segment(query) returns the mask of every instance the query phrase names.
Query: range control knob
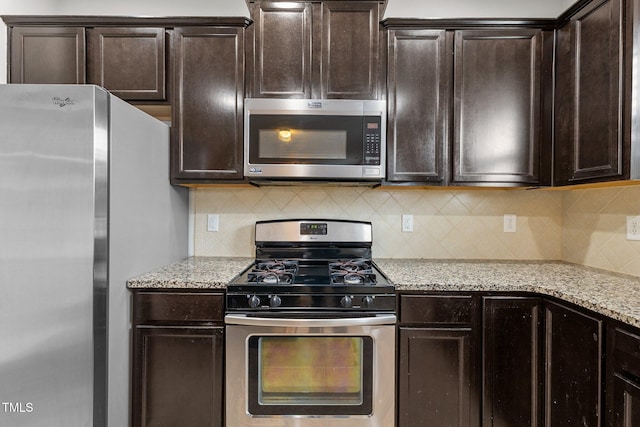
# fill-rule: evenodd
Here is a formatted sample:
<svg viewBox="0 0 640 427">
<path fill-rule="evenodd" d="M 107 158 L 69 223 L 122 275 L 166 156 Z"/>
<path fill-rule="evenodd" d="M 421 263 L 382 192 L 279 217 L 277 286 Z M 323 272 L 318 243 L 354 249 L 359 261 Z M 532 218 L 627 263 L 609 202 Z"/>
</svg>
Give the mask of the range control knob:
<svg viewBox="0 0 640 427">
<path fill-rule="evenodd" d="M 280 297 L 276 295 L 272 295 L 269 301 L 270 307 L 278 307 L 280 306 L 282 302 Z"/>
<path fill-rule="evenodd" d="M 373 306 L 374 302 L 374 297 L 370 296 L 366 296 L 362 298 L 361 307 L 364 308 L 370 308 Z"/>
<path fill-rule="evenodd" d="M 251 308 L 256 308 L 260 306 L 261 302 L 260 298 L 256 295 L 253 295 L 248 298 L 248 303 Z"/>
<path fill-rule="evenodd" d="M 351 308 L 353 304 L 352 298 L 349 296 L 345 295 L 340 301 L 341 306 L 344 308 Z"/>
</svg>

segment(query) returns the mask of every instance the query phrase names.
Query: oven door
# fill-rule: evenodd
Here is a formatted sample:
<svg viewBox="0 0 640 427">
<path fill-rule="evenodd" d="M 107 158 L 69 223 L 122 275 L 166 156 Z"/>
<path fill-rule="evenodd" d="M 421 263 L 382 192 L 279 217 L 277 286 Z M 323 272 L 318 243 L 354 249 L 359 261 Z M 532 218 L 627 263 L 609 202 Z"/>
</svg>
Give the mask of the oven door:
<svg viewBox="0 0 640 427">
<path fill-rule="evenodd" d="M 394 425 L 395 397 L 395 315 L 386 315 L 352 318 L 263 318 L 234 314 L 226 315 L 226 426 L 233 426 L 312 426 L 389 427 Z"/>
</svg>

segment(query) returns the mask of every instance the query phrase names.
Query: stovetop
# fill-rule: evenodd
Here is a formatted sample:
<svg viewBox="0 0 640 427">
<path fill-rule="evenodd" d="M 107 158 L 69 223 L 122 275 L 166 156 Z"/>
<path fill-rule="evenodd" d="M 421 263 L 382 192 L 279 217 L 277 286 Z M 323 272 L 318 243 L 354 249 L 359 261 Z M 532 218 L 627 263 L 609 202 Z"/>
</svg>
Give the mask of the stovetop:
<svg viewBox="0 0 640 427">
<path fill-rule="evenodd" d="M 384 312 L 395 311 L 395 287 L 371 259 L 371 223 L 340 220 L 278 220 L 257 222 L 256 227 L 256 260 L 227 285 L 227 311 L 328 311 L 369 311 Z"/>
</svg>

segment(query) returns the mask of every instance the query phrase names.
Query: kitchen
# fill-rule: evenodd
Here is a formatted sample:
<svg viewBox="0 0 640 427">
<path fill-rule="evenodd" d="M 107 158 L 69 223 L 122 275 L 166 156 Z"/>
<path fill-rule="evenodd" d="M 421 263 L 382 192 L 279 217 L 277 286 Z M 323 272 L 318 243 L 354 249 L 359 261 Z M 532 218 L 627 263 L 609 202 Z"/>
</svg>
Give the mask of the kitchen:
<svg viewBox="0 0 640 427">
<path fill-rule="evenodd" d="M 244 186 L 239 188 L 191 188 L 191 253 L 196 256 L 233 257 L 253 258 L 253 228 L 256 221 L 277 218 L 300 218 L 313 217 L 344 218 L 371 221 L 374 229 L 373 254 L 375 259 L 398 258 L 513 260 L 560 260 L 640 277 L 640 250 L 634 242 L 625 239 L 626 217 L 638 215 L 639 186 L 588 189 L 519 191 L 503 189 L 459 190 L 449 188 L 433 190 L 408 190 L 389 187 L 378 189 L 350 187 L 264 187 L 256 188 Z M 40 5 L 12 5 L 1 10 L 1 14 L 94 14 L 179 16 L 192 15 L 208 15 L 249 16 L 245 4 L 237 5 L 240 10 L 229 10 L 230 5 L 199 4 L 169 5 L 156 3 L 145 10 L 143 4 L 130 5 L 111 3 L 98 10 L 86 4 L 67 2 L 51 4 L 43 1 Z M 385 16 L 440 17 L 555 17 L 569 6 L 540 2 L 524 4 L 494 2 L 480 7 L 473 1 L 464 6 L 420 3 L 420 9 L 391 0 Z M 504 214 L 516 214 L 516 233 L 503 233 Z M 413 215 L 413 232 L 402 232 L 401 215 Z M 208 214 L 218 215 L 219 231 L 207 231 Z M 0 72 L 5 73 L 6 67 L 1 65 Z"/>
</svg>

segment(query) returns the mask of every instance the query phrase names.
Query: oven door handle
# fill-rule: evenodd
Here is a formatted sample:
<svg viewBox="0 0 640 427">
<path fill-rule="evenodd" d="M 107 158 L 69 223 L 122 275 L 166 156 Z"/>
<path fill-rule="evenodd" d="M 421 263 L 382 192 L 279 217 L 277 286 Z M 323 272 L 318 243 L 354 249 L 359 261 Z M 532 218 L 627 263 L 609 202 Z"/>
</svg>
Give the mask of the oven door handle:
<svg viewBox="0 0 640 427">
<path fill-rule="evenodd" d="M 290 318 L 252 317 L 242 314 L 227 314 L 225 317 L 225 323 L 231 325 L 259 326 L 264 327 L 344 327 L 363 326 L 392 325 L 396 323 L 397 318 L 395 314 L 376 315 L 363 317 L 323 318 Z"/>
</svg>

